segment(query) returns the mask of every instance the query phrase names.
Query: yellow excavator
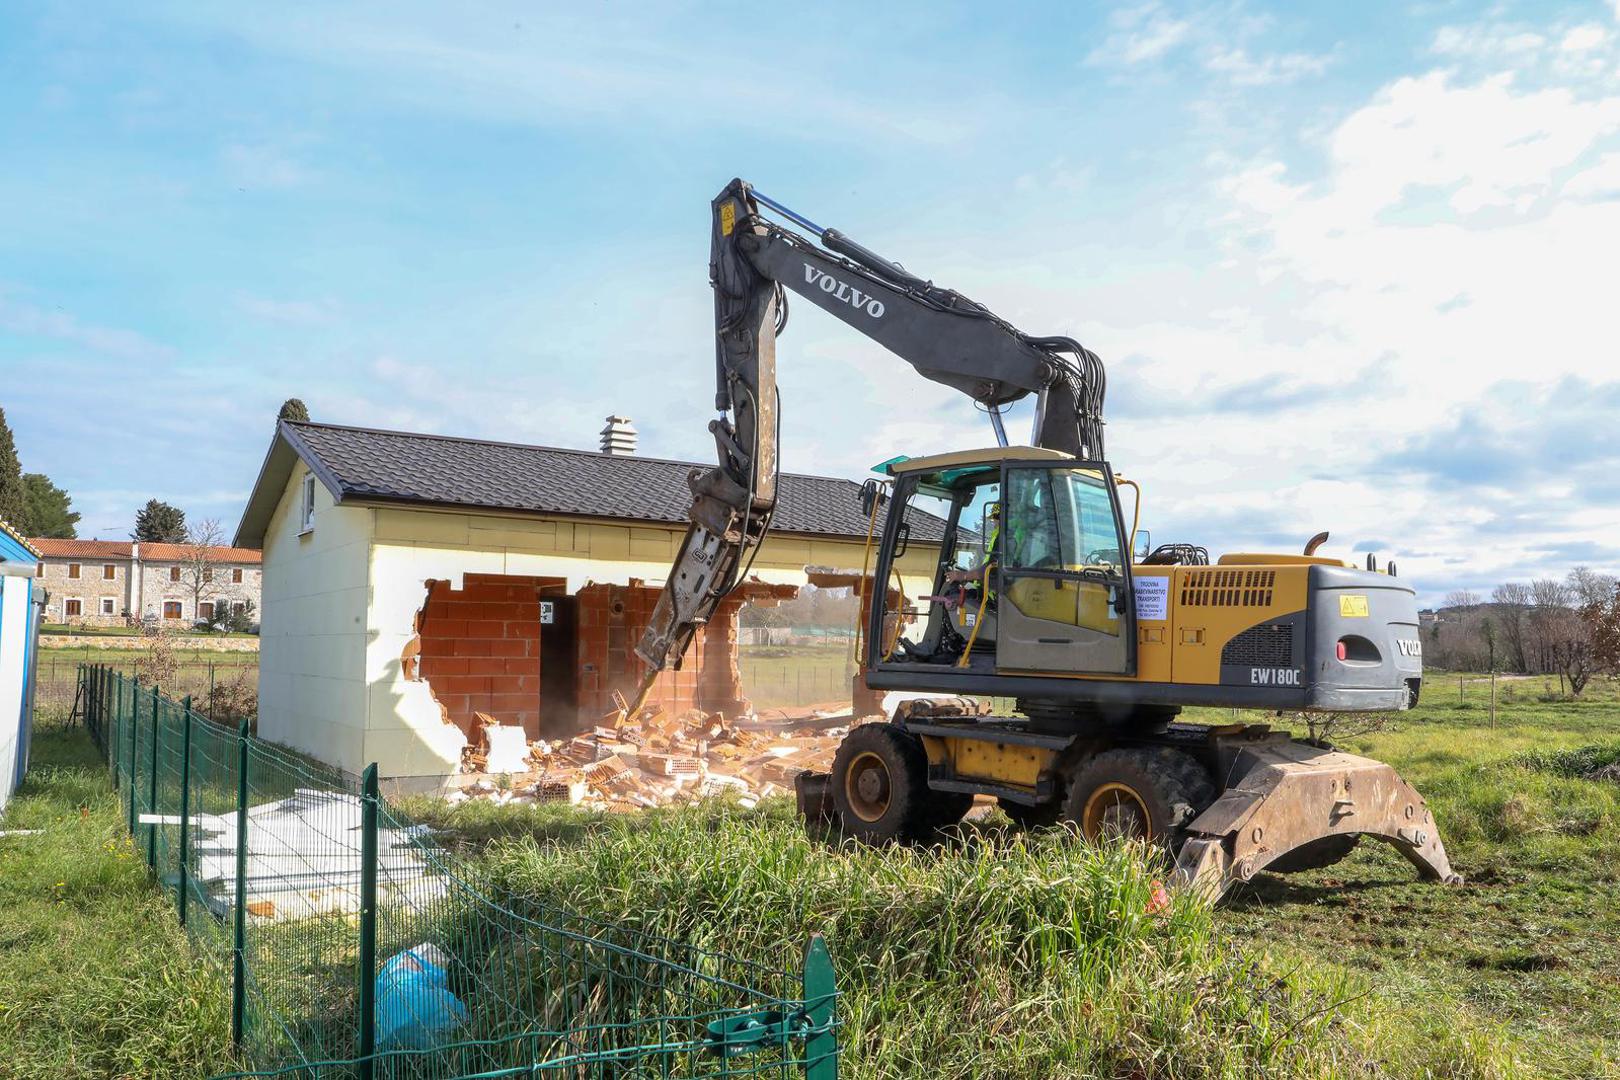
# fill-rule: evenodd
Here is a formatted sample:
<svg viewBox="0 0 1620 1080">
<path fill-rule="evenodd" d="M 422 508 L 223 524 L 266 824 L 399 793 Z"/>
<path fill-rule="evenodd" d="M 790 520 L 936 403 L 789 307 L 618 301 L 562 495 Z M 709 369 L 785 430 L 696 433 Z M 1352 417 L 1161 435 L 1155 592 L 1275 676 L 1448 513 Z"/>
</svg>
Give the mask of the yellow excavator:
<svg viewBox="0 0 1620 1080">
<path fill-rule="evenodd" d="M 996 446 L 885 462 L 861 494 L 876 540 L 862 659 L 869 690 L 914 692 L 887 720 L 852 727 L 829 773 L 799 778 L 800 809 L 833 817 L 846 833 L 867 841 L 916 841 L 962 819 L 976 796 L 993 796 L 1012 819 L 1029 826 L 1067 821 L 1089 840 L 1136 838 L 1165 846 L 1181 883 L 1217 895 L 1265 870 L 1284 872 L 1332 865 L 1366 835 L 1392 843 L 1428 879 L 1457 882 L 1426 802 L 1386 764 L 1294 738 L 1265 724 L 1196 725 L 1178 719 L 1186 705 L 1284 712 L 1353 712 L 1409 709 L 1421 692 L 1422 660 L 1415 594 L 1390 565 L 1361 567 L 1316 553 L 1325 533 L 1296 554 L 1227 554 L 1211 564 L 1205 549 L 1191 544 L 1139 545 L 1140 488 L 1112 471 L 1103 449 L 1104 365 L 1073 338 L 1028 336 L 974 301 L 924 279 L 734 180 L 712 201 L 711 266 L 716 332 L 716 467 L 692 473 L 690 527 L 637 651 L 653 677 L 681 660 L 694 633 L 745 575 L 776 509 L 778 458 L 776 342 L 786 325 L 789 290 L 893 351 L 925 377 L 964 392 L 989 416 Z M 888 584 L 913 543 L 939 552 L 930 594 L 911 600 Z M 1004 407 L 1033 394 L 1035 407 L 1030 445 L 1008 445 Z M 1007 715 L 995 715 L 984 700 L 1014 701 Z M 1132 492 L 1129 525 L 1120 493 Z"/>
</svg>

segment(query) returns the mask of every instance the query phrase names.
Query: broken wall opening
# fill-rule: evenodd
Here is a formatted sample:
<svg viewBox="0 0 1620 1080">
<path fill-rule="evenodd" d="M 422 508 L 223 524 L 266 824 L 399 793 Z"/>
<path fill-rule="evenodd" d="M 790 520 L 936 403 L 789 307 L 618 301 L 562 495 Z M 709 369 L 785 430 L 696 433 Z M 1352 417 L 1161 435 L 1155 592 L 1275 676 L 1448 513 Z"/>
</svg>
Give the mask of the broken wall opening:
<svg viewBox="0 0 1620 1080">
<path fill-rule="evenodd" d="M 483 713 L 503 724 L 520 725 L 531 739 L 543 735 L 541 700 L 542 681 L 541 656 L 542 603 L 566 590 L 565 578 L 466 573 L 460 590 L 446 580 L 429 581 L 426 602 L 416 618 L 415 664 L 407 657 L 407 676 L 427 682 L 447 721 L 455 725 L 475 744 L 481 739 L 475 714 Z"/>
<path fill-rule="evenodd" d="M 467 573 L 458 590 L 451 581 L 428 581 L 426 599 L 416 618 L 416 635 L 402 657 L 407 679 L 426 682 L 447 723 L 454 724 L 475 747 L 484 741 L 480 713 L 499 724 L 521 726 L 530 740 L 568 738 L 595 725 L 601 717 L 615 711 L 614 693 L 633 698 L 645 671 L 634 650 L 651 617 L 662 588 L 633 578 L 625 585 L 588 583 L 575 594 L 566 593 L 566 578 Z M 682 669 L 662 672 L 647 700 L 674 715 L 694 710 L 736 718 L 750 711 L 737 662 L 738 614 L 744 603 L 771 605 L 797 596 L 798 586 L 749 581 L 740 585 L 696 635 Z"/>
</svg>

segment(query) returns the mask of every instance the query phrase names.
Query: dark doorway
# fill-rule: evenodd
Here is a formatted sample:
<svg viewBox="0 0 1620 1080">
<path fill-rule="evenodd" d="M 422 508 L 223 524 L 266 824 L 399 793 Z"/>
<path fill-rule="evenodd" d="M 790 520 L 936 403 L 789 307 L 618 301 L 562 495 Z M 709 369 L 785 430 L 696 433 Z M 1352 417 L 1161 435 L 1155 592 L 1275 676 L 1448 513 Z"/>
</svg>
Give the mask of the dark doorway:
<svg viewBox="0 0 1620 1080">
<path fill-rule="evenodd" d="M 578 613 L 576 597 L 557 594 L 542 594 L 541 599 L 540 656 L 541 688 L 540 738 L 569 738 L 579 732 L 577 675 L 578 671 L 577 632 Z"/>
</svg>

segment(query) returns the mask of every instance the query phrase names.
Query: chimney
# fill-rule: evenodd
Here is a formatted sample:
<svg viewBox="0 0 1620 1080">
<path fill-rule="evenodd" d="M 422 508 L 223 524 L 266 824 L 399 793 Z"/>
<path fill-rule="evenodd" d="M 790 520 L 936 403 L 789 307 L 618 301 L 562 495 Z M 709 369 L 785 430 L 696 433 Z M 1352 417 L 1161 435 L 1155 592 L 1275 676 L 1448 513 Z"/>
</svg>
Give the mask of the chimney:
<svg viewBox="0 0 1620 1080">
<path fill-rule="evenodd" d="M 612 455 L 634 455 L 636 447 L 637 433 L 628 416 L 611 415 L 606 418 L 606 426 L 601 430 L 600 449 L 602 453 Z"/>
</svg>

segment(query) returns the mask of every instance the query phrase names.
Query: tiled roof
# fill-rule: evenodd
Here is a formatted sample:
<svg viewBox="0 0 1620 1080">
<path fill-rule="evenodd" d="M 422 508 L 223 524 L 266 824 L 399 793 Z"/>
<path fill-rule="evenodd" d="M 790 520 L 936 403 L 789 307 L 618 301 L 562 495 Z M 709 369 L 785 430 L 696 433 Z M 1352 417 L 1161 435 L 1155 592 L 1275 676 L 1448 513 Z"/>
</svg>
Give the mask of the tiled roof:
<svg viewBox="0 0 1620 1080">
<path fill-rule="evenodd" d="M 187 545 L 153 542 L 143 542 L 140 546 L 140 554 L 143 561 L 165 562 L 191 559 L 192 548 Z M 213 546 L 209 549 L 209 560 L 213 562 L 255 564 L 261 563 L 262 552 L 256 549 L 225 546 Z"/>
<path fill-rule="evenodd" d="M 117 541 L 35 538 L 28 541 L 42 558 L 133 559 L 133 543 L 128 541 Z M 152 542 L 142 542 L 139 547 L 142 561 L 178 561 L 188 558 L 192 549 L 187 545 Z M 210 548 L 210 561 L 258 564 L 261 560 L 261 552 L 255 549 L 217 546 Z"/>
<path fill-rule="evenodd" d="M 35 543 L 22 535 L 17 529 L 4 519 L 0 517 L 0 534 L 9 537 L 19 545 L 29 554 L 38 557 L 40 553 Z M 4 554 L 0 552 L 0 559 L 5 558 Z"/>
<path fill-rule="evenodd" d="M 282 422 L 279 430 L 340 501 L 411 503 L 685 525 L 691 497 L 685 478 L 697 463 L 656 458 L 309 423 Z M 859 484 L 847 479 L 783 473 L 772 531 L 865 540 L 869 522 L 858 501 Z M 918 515 L 912 527 L 915 540 L 941 540 L 944 522 L 929 515 Z M 256 539 L 248 520 L 261 518 L 251 501 L 237 542 Z"/>
<path fill-rule="evenodd" d="M 128 541 L 115 541 L 39 538 L 33 538 L 29 541 L 46 559 L 59 557 L 97 559 L 132 559 L 132 544 Z"/>
</svg>

